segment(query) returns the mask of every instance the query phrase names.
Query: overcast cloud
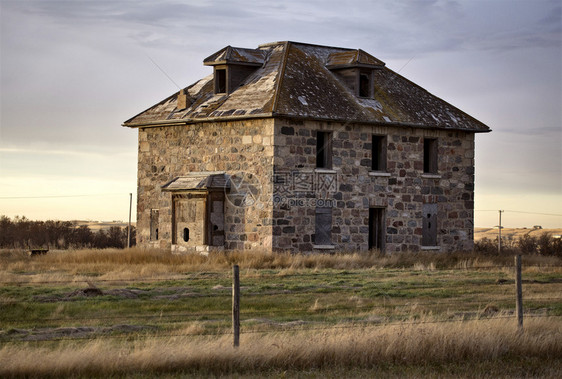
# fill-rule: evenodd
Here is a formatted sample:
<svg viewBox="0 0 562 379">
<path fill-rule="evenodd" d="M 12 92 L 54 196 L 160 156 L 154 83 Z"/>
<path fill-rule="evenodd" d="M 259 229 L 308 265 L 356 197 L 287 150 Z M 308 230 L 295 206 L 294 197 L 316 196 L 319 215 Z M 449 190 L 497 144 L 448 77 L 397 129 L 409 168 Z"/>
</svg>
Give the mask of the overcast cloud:
<svg viewBox="0 0 562 379">
<path fill-rule="evenodd" d="M 119 126 L 124 121 L 174 92 L 178 86 L 187 86 L 212 71 L 201 60 L 227 45 L 253 48 L 271 41 L 287 40 L 363 49 L 386 62 L 387 66 L 490 126 L 494 132 L 477 136 L 477 209 L 510 209 L 562 214 L 562 8 L 559 0 L 507 1 L 334 1 L 124 1 L 16 1 L 0 0 L 0 197 L 63 195 L 135 192 L 136 184 L 136 132 Z M 72 205 L 76 213 L 60 211 L 64 203 L 51 210 L 46 202 L 33 205 L 30 200 L 0 200 L 0 214 L 23 214 L 33 218 L 125 218 L 128 210 L 102 199 L 91 207 Z M 514 226 L 540 223 L 562 225 L 560 216 L 529 220 L 513 216 Z M 495 216 L 477 212 L 477 225 L 492 225 Z M 169 80 L 151 60 L 174 80 Z"/>
</svg>

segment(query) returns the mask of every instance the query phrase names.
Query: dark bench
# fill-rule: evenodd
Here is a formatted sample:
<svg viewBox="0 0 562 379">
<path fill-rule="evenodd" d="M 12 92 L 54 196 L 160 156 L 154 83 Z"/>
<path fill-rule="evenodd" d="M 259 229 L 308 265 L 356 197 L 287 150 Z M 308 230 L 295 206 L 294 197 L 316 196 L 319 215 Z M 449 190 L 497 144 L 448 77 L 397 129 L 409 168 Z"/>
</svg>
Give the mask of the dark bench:
<svg viewBox="0 0 562 379">
<path fill-rule="evenodd" d="M 44 255 L 50 250 L 48 249 L 41 248 L 39 249 L 32 249 L 28 251 L 28 255 L 31 256 Z"/>
</svg>

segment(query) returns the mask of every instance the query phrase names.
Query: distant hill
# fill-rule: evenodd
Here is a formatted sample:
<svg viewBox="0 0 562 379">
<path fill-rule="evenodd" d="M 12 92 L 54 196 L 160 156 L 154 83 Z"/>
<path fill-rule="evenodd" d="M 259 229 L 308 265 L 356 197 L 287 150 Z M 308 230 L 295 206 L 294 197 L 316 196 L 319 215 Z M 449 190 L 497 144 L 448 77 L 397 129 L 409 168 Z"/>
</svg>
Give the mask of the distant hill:
<svg viewBox="0 0 562 379">
<path fill-rule="evenodd" d="M 528 228 L 502 228 L 502 241 L 504 237 L 512 237 L 516 239 L 526 234 L 529 234 L 536 237 L 543 233 L 547 232 L 554 236 L 562 236 L 562 228 L 549 229 L 535 228 L 532 227 Z M 485 237 L 494 240 L 498 235 L 498 228 L 482 228 L 476 227 L 474 231 L 474 240 L 477 241 Z"/>
<path fill-rule="evenodd" d="M 114 226 L 122 227 L 127 227 L 128 223 L 120 221 L 96 221 L 76 220 L 71 221 L 77 226 L 81 226 L 85 225 L 89 227 L 90 230 L 95 231 L 102 229 L 108 229 Z M 133 221 L 130 225 L 134 226 L 137 224 Z"/>
</svg>

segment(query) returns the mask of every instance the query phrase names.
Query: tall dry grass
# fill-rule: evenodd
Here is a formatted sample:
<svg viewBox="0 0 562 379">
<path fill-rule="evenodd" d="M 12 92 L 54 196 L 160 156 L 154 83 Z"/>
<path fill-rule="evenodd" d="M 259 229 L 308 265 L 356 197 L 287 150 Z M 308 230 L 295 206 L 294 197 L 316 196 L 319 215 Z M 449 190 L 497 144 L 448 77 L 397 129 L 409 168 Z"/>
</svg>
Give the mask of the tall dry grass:
<svg viewBox="0 0 562 379">
<path fill-rule="evenodd" d="M 67 376 L 118 375 L 137 373 L 156 375 L 167 373 L 203 373 L 215 375 L 225 375 L 235 373 L 251 373 L 255 376 L 265 372 L 289 370 L 374 368 L 386 365 L 429 365 L 456 364 L 462 362 L 491 362 L 500 360 L 521 361 L 538 358 L 552 367 L 545 367 L 546 373 L 556 373 L 562 367 L 562 324 L 559 319 L 534 318 L 526 320 L 524 332 L 518 332 L 514 320 L 492 319 L 484 321 L 416 324 L 408 323 L 375 327 L 346 327 L 290 333 L 242 335 L 240 349 L 231 348 L 231 337 L 196 339 L 192 337 L 158 338 L 141 339 L 130 342 L 118 342 L 102 339 L 84 343 L 70 343 L 53 348 L 34 345 L 8 345 L 0 348 L 0 376 Z"/>
<path fill-rule="evenodd" d="M 439 269 L 448 269 L 489 268 L 501 266 L 512 267 L 514 258 L 510 256 L 489 256 L 472 253 L 433 253 L 429 252 L 382 254 L 374 251 L 327 254 L 292 254 L 287 252 L 275 253 L 260 250 L 219 252 L 205 256 L 197 254 L 175 255 L 163 250 L 132 249 L 122 249 L 53 251 L 44 256 L 29 257 L 22 252 L 4 252 L 0 257 L 0 282 L 16 281 L 37 282 L 62 281 L 83 281 L 94 276 L 98 279 L 109 280 L 151 279 L 164 277 L 169 278 L 189 272 L 226 270 L 236 263 L 244 270 L 277 269 L 285 274 L 304 269 L 361 269 L 400 268 L 431 271 Z M 562 259 L 548 256 L 524 256 L 524 266 L 558 267 L 562 266 Z M 25 272 L 25 276 L 18 275 Z"/>
</svg>

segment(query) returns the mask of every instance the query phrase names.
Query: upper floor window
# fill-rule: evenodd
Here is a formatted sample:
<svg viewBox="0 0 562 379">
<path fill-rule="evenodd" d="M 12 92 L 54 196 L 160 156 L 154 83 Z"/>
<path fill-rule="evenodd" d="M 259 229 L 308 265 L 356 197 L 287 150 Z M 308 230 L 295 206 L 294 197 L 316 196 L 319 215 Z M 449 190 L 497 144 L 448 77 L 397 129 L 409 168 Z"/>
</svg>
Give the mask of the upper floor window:
<svg viewBox="0 0 562 379">
<path fill-rule="evenodd" d="M 361 72 L 359 75 L 359 97 L 372 97 L 371 88 L 371 77 L 370 73 Z"/>
<path fill-rule="evenodd" d="M 227 82 L 226 69 L 215 69 L 215 93 L 226 93 L 227 91 Z"/>
<path fill-rule="evenodd" d="M 317 131 L 316 148 L 316 167 L 319 168 L 332 169 L 332 145 L 331 141 L 332 137 L 332 133 L 329 132 Z"/>
<path fill-rule="evenodd" d="M 374 171 L 386 171 L 386 155 L 387 149 L 386 136 L 376 135 L 372 135 L 372 165 L 371 169 Z"/>
<path fill-rule="evenodd" d="M 424 173 L 437 174 L 438 172 L 438 163 L 437 165 L 438 157 L 438 150 L 437 139 L 433 138 L 424 138 L 424 146 L 423 167 Z"/>
</svg>

